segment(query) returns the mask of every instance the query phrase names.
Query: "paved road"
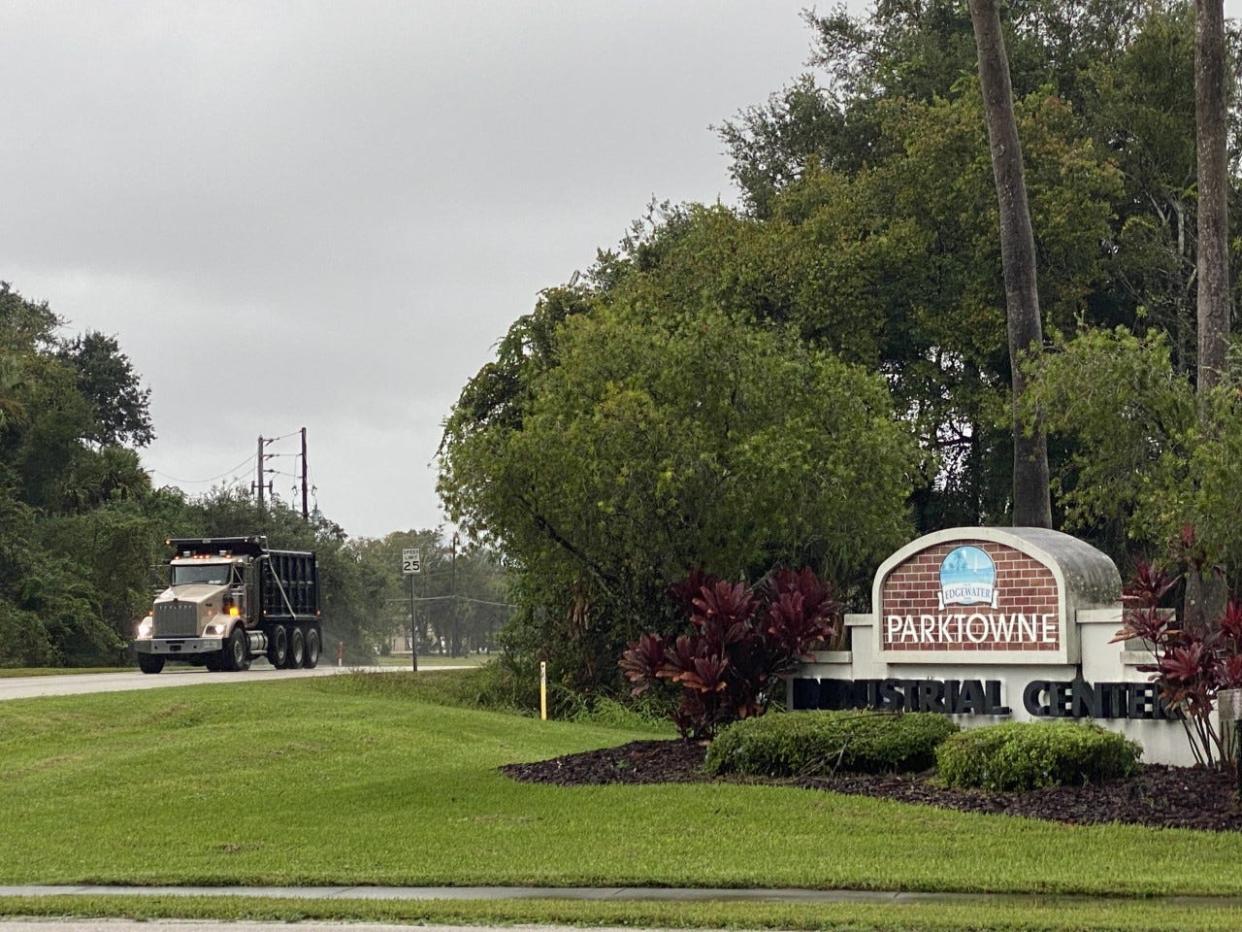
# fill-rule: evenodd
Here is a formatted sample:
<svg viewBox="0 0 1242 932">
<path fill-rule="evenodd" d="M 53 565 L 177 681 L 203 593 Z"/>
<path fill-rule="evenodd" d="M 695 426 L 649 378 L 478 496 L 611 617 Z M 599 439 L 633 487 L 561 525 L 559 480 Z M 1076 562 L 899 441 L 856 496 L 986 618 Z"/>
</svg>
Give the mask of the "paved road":
<svg viewBox="0 0 1242 932">
<path fill-rule="evenodd" d="M 0 700 L 159 688 L 207 684 L 231 684 L 314 676 L 327 676 L 358 670 L 373 672 L 390 672 L 404 668 L 384 667 L 349 667 L 321 666 L 311 670 L 277 670 L 260 660 L 249 671 L 238 673 L 210 673 L 194 667 L 177 668 L 171 665 L 158 675 L 147 675 L 138 671 L 115 673 L 79 674 L 0 678 Z M 441 666 L 428 669 L 441 670 L 467 668 L 454 666 Z"/>
</svg>

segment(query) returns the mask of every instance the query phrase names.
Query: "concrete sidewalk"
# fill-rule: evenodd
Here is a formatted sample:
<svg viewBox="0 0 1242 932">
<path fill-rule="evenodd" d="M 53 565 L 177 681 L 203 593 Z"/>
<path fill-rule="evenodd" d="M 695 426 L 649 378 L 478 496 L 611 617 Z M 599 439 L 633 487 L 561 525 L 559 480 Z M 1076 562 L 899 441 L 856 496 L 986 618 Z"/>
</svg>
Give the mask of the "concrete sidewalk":
<svg viewBox="0 0 1242 932">
<path fill-rule="evenodd" d="M 967 904 L 1038 903 L 1111 904 L 1134 897 L 1027 893 L 947 893 L 887 891 L 748 888 L 592 887 L 473 886 L 166 886 L 58 885 L 0 886 L 0 897 L 109 896 L 255 897 L 289 899 L 340 900 L 436 900 L 471 901 L 529 899 L 554 899 L 588 901 L 734 902 L 777 903 L 922 903 Z M 1146 902 L 1187 906 L 1211 906 L 1221 908 L 1242 908 L 1242 896 L 1159 896 L 1141 898 Z"/>
</svg>

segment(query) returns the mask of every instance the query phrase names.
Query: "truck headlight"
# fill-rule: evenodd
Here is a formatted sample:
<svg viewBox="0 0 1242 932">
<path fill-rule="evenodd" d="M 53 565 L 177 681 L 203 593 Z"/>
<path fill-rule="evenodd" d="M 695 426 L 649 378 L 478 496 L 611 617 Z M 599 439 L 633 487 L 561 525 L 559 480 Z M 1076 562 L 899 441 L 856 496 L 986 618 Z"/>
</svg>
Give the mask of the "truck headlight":
<svg viewBox="0 0 1242 932">
<path fill-rule="evenodd" d="M 137 635 L 138 639 L 147 639 L 152 637 L 154 632 L 154 621 L 152 616 L 148 615 L 142 619 L 138 626 Z"/>
<path fill-rule="evenodd" d="M 217 623 L 213 623 L 206 626 L 204 630 L 204 636 L 218 636 L 223 634 L 223 626 Z"/>
</svg>

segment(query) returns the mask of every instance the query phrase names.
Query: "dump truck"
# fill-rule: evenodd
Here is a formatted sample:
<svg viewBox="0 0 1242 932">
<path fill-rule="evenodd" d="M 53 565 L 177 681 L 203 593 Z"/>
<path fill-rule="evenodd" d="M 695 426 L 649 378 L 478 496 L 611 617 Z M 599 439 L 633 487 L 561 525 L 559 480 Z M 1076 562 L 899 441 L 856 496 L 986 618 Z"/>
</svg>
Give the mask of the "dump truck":
<svg viewBox="0 0 1242 932">
<path fill-rule="evenodd" d="M 322 643 L 318 568 L 314 552 L 269 549 L 265 536 L 218 538 L 173 538 L 166 542 L 173 552 L 166 565 L 167 586 L 155 596 L 151 612 L 138 623 L 134 645 L 141 671 L 158 675 L 168 661 L 188 662 L 215 671 L 239 671 L 249 669 L 251 661 L 264 656 L 277 669 L 312 668 L 318 664 Z"/>
</svg>

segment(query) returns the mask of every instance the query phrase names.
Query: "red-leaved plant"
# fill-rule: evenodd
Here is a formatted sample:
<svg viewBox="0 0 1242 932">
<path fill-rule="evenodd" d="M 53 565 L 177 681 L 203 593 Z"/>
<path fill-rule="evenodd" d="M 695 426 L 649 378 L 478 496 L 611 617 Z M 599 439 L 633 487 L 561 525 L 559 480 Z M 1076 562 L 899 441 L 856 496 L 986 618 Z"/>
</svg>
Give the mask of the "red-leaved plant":
<svg viewBox="0 0 1242 932">
<path fill-rule="evenodd" d="M 667 593 L 689 619 L 690 630 L 676 635 L 644 634 L 625 651 L 619 663 L 636 696 L 665 684 L 680 688 L 680 701 L 673 718 L 683 737 L 711 737 L 723 723 L 764 714 L 775 689 L 781 688 L 781 675 L 791 672 L 816 643 L 829 640 L 835 635 L 840 608 L 828 588 L 809 568 L 797 572 L 779 568 L 752 589 L 743 583 L 732 583 L 694 569 Z"/>
<path fill-rule="evenodd" d="M 1211 768 L 1231 763 L 1223 737 L 1211 718 L 1219 689 L 1242 687 L 1242 603 L 1230 600 L 1221 619 L 1200 631 L 1178 622 L 1172 609 L 1162 608 L 1160 604 L 1181 580 L 1181 574 L 1173 575 L 1146 562 L 1139 563 L 1134 577 L 1123 593 L 1123 626 L 1116 634 L 1112 642 L 1140 639 L 1153 656 L 1153 663 L 1138 667 L 1157 685 L 1162 702 L 1181 719 L 1197 762 Z"/>
</svg>

